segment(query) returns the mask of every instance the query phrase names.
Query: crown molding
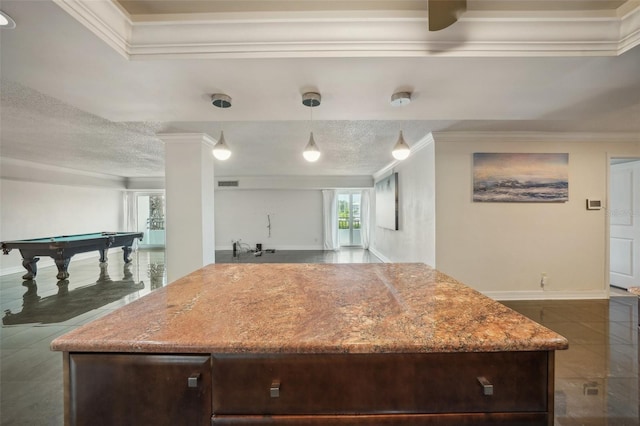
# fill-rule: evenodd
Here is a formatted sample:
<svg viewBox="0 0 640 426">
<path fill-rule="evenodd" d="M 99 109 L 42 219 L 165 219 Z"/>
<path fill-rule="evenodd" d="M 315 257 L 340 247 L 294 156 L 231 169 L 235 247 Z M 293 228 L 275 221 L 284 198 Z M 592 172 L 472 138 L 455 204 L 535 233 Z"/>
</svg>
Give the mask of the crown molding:
<svg viewBox="0 0 640 426">
<path fill-rule="evenodd" d="M 406 162 L 424 148 L 430 144 L 435 142 L 434 138 L 433 133 L 429 133 L 417 142 L 410 146 L 410 154 L 408 158 L 404 160 L 395 160 L 385 166 L 381 169 L 375 172 L 372 176 L 375 182 L 376 181 L 389 174 L 393 171 L 394 168 L 400 165 L 404 162 Z"/>
<path fill-rule="evenodd" d="M 218 141 L 205 133 L 159 133 L 155 135 L 164 143 L 201 143 L 210 147 L 213 148 Z"/>
<path fill-rule="evenodd" d="M 583 143 L 587 142 L 628 143 L 640 143 L 640 133 L 604 133 L 570 132 L 496 132 L 471 131 L 467 132 L 433 132 L 433 137 L 436 142 L 503 142 L 516 143 L 521 142 L 525 143 L 538 142 L 578 142 Z"/>
<path fill-rule="evenodd" d="M 119 7 L 116 2 L 109 0 L 90 1 L 76 0 L 53 0 L 53 2 L 59 6 L 75 19 L 81 23 L 118 53 L 128 59 L 130 58 L 132 35 L 132 22 L 127 13 Z"/>
<path fill-rule="evenodd" d="M 620 54 L 625 52 L 640 44 L 640 1 L 627 1 L 618 11 L 620 14 L 620 36 L 619 49 Z"/>
<path fill-rule="evenodd" d="M 122 189 L 126 188 L 126 178 L 118 176 L 67 168 L 58 166 L 5 157 L 0 157 L 0 178 L 4 179 L 20 181 L 75 186 L 81 186 L 97 188 Z"/>
<path fill-rule="evenodd" d="M 503 12 L 469 11 L 453 26 L 438 32 L 427 31 L 427 15 L 425 11 L 398 11 L 376 10 L 359 11 L 214 13 L 186 15 L 139 16 L 131 17 L 112 0 L 53 0 L 57 4 L 122 55 L 130 59 L 211 58 L 324 57 L 485 56 L 612 56 L 619 55 L 640 44 L 640 1 L 629 0 L 616 11 L 560 12 Z"/>
</svg>

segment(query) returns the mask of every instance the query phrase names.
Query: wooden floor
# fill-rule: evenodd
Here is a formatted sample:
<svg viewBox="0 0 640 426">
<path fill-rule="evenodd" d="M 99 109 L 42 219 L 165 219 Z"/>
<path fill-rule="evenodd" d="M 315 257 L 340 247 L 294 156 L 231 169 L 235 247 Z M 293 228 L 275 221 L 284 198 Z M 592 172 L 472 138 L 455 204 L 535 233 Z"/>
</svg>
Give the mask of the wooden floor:
<svg viewBox="0 0 640 426">
<path fill-rule="evenodd" d="M 129 267 L 123 264 L 120 256 L 113 256 L 106 268 L 100 268 L 96 259 L 71 261 L 69 269 L 71 275 L 67 283 L 56 280 L 56 267 L 41 268 L 35 281 L 24 284 L 20 273 L 0 277 L 0 307 L 4 313 L 0 336 L 0 425 L 63 425 L 61 353 L 49 351 L 49 344 L 54 338 L 98 317 L 102 316 L 166 284 L 163 251 L 139 251 L 133 254 L 134 261 Z M 637 298 L 615 291 L 611 300 L 537 301 L 510 301 L 505 304 L 569 338 L 570 350 L 556 352 L 556 425 L 639 425 L 638 358 L 638 319 Z M 238 259 L 233 257 L 231 251 L 216 253 L 216 262 L 274 262 L 359 263 L 380 262 L 374 255 L 359 249 L 349 249 L 338 252 L 306 251 L 279 251 L 256 256 L 251 253 L 242 253 Z"/>
</svg>

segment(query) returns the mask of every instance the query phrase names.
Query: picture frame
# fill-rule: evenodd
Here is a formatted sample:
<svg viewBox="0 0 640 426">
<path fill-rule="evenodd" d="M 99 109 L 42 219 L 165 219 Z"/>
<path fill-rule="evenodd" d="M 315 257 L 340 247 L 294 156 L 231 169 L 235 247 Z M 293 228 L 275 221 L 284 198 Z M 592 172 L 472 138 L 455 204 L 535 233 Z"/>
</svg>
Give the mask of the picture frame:
<svg viewBox="0 0 640 426">
<path fill-rule="evenodd" d="M 473 202 L 482 202 L 557 203 L 568 201 L 568 169 L 569 153 L 473 153 Z"/>
<path fill-rule="evenodd" d="M 380 227 L 392 230 L 399 230 L 399 217 L 398 177 L 398 173 L 396 172 L 380 180 L 375 185 L 376 205 L 376 225 Z"/>
</svg>

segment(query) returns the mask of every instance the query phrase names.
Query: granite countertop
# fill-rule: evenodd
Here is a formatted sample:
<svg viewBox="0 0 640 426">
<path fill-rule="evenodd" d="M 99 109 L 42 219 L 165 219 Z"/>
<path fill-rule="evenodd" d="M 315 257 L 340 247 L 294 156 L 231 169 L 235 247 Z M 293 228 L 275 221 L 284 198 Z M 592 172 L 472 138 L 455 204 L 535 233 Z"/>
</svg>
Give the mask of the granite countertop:
<svg viewBox="0 0 640 426">
<path fill-rule="evenodd" d="M 406 263 L 402 264 L 215 264 L 207 266 L 105 316 L 56 339 L 50 344 L 53 350 L 75 352 L 215 353 L 396 353 L 525 351 L 566 349 L 569 345 L 565 338 L 442 273 L 423 264 Z"/>
</svg>

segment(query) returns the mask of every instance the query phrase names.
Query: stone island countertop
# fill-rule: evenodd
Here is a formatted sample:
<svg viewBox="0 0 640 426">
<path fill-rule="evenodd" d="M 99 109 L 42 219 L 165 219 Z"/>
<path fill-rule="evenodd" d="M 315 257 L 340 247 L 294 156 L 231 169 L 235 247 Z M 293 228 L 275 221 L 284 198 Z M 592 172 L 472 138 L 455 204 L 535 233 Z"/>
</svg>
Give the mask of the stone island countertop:
<svg viewBox="0 0 640 426">
<path fill-rule="evenodd" d="M 52 350 L 71 352 L 189 353 L 402 353 L 538 351 L 566 349 L 569 345 L 565 338 L 427 265 L 415 263 L 395 264 L 215 264 L 204 267 L 142 298 L 54 340 L 51 345 Z"/>
</svg>

